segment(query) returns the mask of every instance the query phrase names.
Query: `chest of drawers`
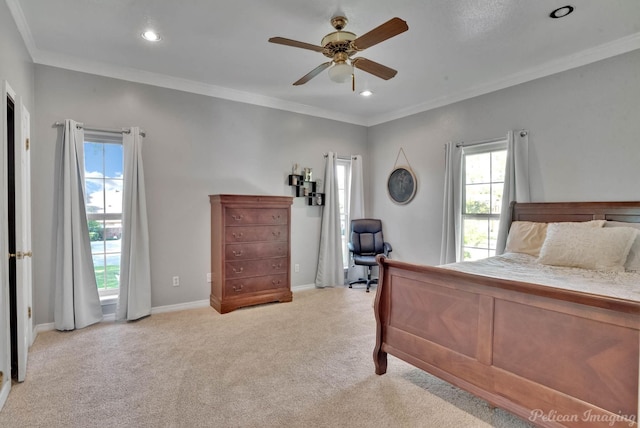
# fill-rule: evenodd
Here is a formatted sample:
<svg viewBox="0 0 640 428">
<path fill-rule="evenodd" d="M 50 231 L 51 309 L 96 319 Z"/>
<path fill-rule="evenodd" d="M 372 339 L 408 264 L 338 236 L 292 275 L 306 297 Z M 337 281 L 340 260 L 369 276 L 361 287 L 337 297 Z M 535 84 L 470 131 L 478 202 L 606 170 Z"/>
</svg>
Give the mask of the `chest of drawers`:
<svg viewBox="0 0 640 428">
<path fill-rule="evenodd" d="M 210 195 L 211 213 L 211 268 L 212 275 L 210 305 L 220 313 L 226 313 L 241 307 L 272 302 L 287 302 L 292 300 L 290 281 L 290 217 L 292 197 L 276 196 L 233 195 Z"/>
</svg>

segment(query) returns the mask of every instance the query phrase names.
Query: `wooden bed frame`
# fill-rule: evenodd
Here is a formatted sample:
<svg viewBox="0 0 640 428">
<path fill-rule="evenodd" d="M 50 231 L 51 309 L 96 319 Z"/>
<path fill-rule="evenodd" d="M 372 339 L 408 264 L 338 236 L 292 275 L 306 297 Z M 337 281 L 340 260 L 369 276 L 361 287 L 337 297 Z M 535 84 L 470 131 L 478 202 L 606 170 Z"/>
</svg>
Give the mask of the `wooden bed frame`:
<svg viewBox="0 0 640 428">
<path fill-rule="evenodd" d="M 640 302 L 606 297 L 515 281 L 497 279 L 434 267 L 406 263 L 379 256 L 380 278 L 374 305 L 377 324 L 377 338 L 373 355 L 376 374 L 386 373 L 388 353 L 523 418 L 539 426 L 606 427 L 614 426 L 637 427 L 639 403 Z M 640 202 L 588 202 L 584 203 L 521 203 L 512 205 L 512 220 L 544 222 L 581 221 L 600 219 L 640 223 Z"/>
</svg>

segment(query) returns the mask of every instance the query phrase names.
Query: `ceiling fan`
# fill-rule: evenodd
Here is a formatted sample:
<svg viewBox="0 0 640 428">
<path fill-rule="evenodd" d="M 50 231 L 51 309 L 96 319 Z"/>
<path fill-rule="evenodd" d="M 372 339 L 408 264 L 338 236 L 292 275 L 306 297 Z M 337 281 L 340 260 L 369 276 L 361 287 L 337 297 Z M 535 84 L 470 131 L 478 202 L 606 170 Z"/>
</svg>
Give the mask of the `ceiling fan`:
<svg viewBox="0 0 640 428">
<path fill-rule="evenodd" d="M 343 30 L 349 21 L 343 16 L 337 16 L 331 19 L 331 24 L 337 31 L 327 34 L 322 40 L 320 46 L 280 37 L 271 37 L 268 42 L 320 52 L 331 60 L 320 65 L 295 82 L 295 86 L 304 84 L 329 67 L 329 76 L 334 82 L 342 83 L 351 78 L 352 82 L 352 89 L 355 90 L 355 84 L 354 67 L 374 75 L 385 80 L 391 79 L 397 74 L 396 70 L 362 57 L 351 58 L 352 56 L 363 50 L 375 45 L 408 30 L 408 26 L 405 21 L 397 17 L 393 18 L 361 36 L 357 38 L 354 33 Z"/>
</svg>

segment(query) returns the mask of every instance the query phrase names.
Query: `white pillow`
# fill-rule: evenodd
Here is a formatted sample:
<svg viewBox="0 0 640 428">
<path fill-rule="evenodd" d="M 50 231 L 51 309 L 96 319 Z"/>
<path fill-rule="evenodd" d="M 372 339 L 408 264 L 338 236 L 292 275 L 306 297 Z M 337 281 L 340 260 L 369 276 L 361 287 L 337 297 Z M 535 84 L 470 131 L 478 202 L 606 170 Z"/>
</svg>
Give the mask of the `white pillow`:
<svg viewBox="0 0 640 428">
<path fill-rule="evenodd" d="M 511 224 L 505 247 L 505 252 L 522 253 L 538 257 L 541 248 L 544 242 L 546 235 L 547 223 L 532 222 L 524 221 L 516 221 Z"/>
<path fill-rule="evenodd" d="M 511 225 L 507 239 L 505 248 L 505 252 L 523 253 L 538 257 L 546 236 L 546 232 L 548 223 L 521 221 L 514 221 Z M 579 227 L 594 227 L 598 228 L 603 226 L 607 222 L 604 220 L 594 220 L 585 222 L 577 222 L 555 223 L 553 224 L 562 224 L 571 225 Z"/>
<path fill-rule="evenodd" d="M 572 267 L 604 271 L 624 271 L 624 265 L 631 247 L 638 234 L 638 230 L 626 227 L 606 228 L 600 228 L 578 227 L 566 224 L 549 224 L 545 240 L 540 252 L 538 262 L 549 265 Z"/>
<path fill-rule="evenodd" d="M 627 257 L 625 265 L 625 270 L 630 271 L 640 271 L 640 232 L 634 242 Z M 612 221 L 607 221 L 604 227 L 630 227 L 635 229 L 640 230 L 640 223 L 631 223 Z"/>
</svg>

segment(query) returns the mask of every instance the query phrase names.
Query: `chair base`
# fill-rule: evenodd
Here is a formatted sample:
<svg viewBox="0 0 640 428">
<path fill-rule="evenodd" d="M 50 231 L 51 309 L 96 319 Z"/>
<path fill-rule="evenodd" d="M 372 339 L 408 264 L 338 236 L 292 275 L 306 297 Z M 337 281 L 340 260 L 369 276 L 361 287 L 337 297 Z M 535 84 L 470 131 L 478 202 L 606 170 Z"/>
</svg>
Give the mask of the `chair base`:
<svg viewBox="0 0 640 428">
<path fill-rule="evenodd" d="M 352 286 L 353 284 L 362 283 L 366 284 L 366 292 L 369 292 L 372 284 L 377 284 L 378 282 L 378 278 L 359 278 L 358 280 L 350 281 L 348 284 L 349 288 L 353 288 Z"/>
</svg>

